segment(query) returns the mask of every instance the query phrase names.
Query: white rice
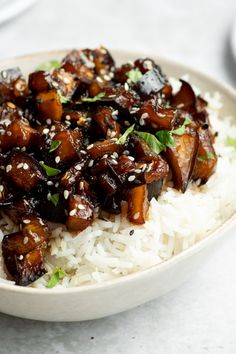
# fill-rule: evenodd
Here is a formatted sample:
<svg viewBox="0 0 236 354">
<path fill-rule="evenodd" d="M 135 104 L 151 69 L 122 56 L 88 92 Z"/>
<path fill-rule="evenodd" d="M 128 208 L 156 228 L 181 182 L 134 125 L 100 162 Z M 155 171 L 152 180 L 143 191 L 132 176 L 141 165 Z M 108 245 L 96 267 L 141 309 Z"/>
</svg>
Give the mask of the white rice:
<svg viewBox="0 0 236 354">
<path fill-rule="evenodd" d="M 55 268 L 60 267 L 66 274 L 56 287 L 72 287 L 86 284 L 99 283 L 145 269 L 161 262 L 189 247 L 204 237 L 222 223 L 235 211 L 236 197 L 236 149 L 226 145 L 226 137 L 229 135 L 236 138 L 236 126 L 233 126 L 229 117 L 219 121 L 220 96 L 216 92 L 213 96 L 206 94 L 209 105 L 210 120 L 215 131 L 219 132 L 215 146 L 219 158 L 216 172 L 205 185 L 199 187 L 193 182 L 184 194 L 168 186 L 157 200 L 153 199 L 150 204 L 149 215 L 145 225 L 136 226 L 128 222 L 125 215 L 116 215 L 113 220 L 104 220 L 96 219 L 90 227 L 78 234 L 71 234 L 62 226 L 54 226 L 46 261 L 47 274 L 32 284 L 33 287 L 44 288 Z M 0 244 L 4 234 L 13 232 L 17 228 L 4 213 L 0 221 Z M 3 261 L 0 253 L 0 282 L 7 282 L 3 267 Z M 177 84 L 172 79 L 172 85 Z"/>
</svg>

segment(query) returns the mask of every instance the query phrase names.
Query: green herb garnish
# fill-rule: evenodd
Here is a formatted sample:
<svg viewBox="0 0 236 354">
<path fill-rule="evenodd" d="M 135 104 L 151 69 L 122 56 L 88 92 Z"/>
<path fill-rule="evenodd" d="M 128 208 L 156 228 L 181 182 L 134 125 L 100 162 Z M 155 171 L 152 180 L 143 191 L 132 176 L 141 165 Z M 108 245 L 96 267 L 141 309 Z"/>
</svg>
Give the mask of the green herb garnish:
<svg viewBox="0 0 236 354">
<path fill-rule="evenodd" d="M 134 130 L 135 124 L 133 124 L 133 125 L 129 127 L 117 141 L 117 144 L 124 144 L 126 142 L 127 138 L 131 132 L 132 133 Z"/>
<path fill-rule="evenodd" d="M 64 104 L 68 103 L 70 100 L 71 99 L 63 95 L 62 94 L 60 90 L 57 90 L 57 93 L 59 97 L 61 103 Z"/>
<path fill-rule="evenodd" d="M 144 132 L 135 131 L 135 134 L 141 137 L 149 146 L 154 152 L 158 154 L 165 149 L 165 147 L 156 137 L 156 136 L 150 133 Z"/>
<path fill-rule="evenodd" d="M 104 92 L 100 92 L 100 93 L 93 97 L 85 97 L 81 99 L 83 103 L 84 102 L 95 102 L 99 100 L 105 96 L 105 93 Z"/>
<path fill-rule="evenodd" d="M 185 132 L 185 127 L 191 123 L 193 121 L 190 118 L 186 117 L 184 121 L 182 126 L 176 129 L 171 131 L 172 134 L 179 135 L 183 135 Z"/>
<path fill-rule="evenodd" d="M 227 145 L 234 147 L 236 150 L 236 139 L 229 136 L 228 136 L 226 140 Z"/>
<path fill-rule="evenodd" d="M 58 283 L 65 275 L 65 274 L 61 269 L 57 267 L 54 271 L 47 285 L 47 288 L 51 288 L 55 287 Z"/>
<path fill-rule="evenodd" d="M 169 147 L 171 148 L 176 146 L 174 138 L 172 136 L 172 132 L 167 130 L 163 130 L 156 132 L 156 136 L 160 142 L 164 147 Z"/>
<path fill-rule="evenodd" d="M 181 127 L 178 128 L 174 130 L 161 130 L 157 132 L 156 133 L 155 135 L 159 141 L 163 146 L 163 150 L 167 149 L 165 148 L 167 147 L 172 148 L 176 146 L 175 140 L 174 139 L 172 135 L 174 134 L 177 135 L 183 135 L 185 132 L 185 126 L 191 123 L 191 119 L 187 117 L 186 117 L 184 122 Z"/>
<path fill-rule="evenodd" d="M 55 176 L 61 172 L 61 170 L 54 168 L 51 167 L 43 163 L 42 165 L 41 163 L 41 165 L 46 172 L 47 176 L 48 176 L 50 177 Z"/>
<path fill-rule="evenodd" d="M 130 81 L 135 84 L 136 83 L 140 80 L 143 75 L 142 75 L 141 71 L 137 68 L 133 69 L 132 69 L 127 73 L 126 74 L 127 76 Z"/>
<path fill-rule="evenodd" d="M 40 64 L 37 68 L 37 70 L 50 71 L 51 69 L 55 69 L 60 68 L 61 64 L 58 60 L 53 60 Z"/>
<path fill-rule="evenodd" d="M 49 197 L 49 200 L 53 203 L 55 207 L 58 205 L 59 199 L 59 193 L 56 193 L 52 195 Z"/>
<path fill-rule="evenodd" d="M 59 140 L 53 140 L 51 143 L 51 145 L 49 149 L 49 153 L 53 152 L 54 151 L 60 146 L 62 142 Z"/>
<path fill-rule="evenodd" d="M 203 161 L 213 160 L 215 157 L 213 153 L 209 152 L 207 153 L 206 154 L 206 155 L 199 156 L 198 159 L 198 160 Z"/>
</svg>

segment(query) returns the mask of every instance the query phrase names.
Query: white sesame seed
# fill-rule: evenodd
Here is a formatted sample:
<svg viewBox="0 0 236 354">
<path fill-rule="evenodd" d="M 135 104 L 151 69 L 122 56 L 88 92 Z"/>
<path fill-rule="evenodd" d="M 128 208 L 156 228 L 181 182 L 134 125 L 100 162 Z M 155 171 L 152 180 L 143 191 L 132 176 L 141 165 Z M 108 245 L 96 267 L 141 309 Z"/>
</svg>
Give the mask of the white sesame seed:
<svg viewBox="0 0 236 354">
<path fill-rule="evenodd" d="M 56 182 L 55 185 L 56 188 L 60 187 L 59 186 L 59 182 Z"/>
<path fill-rule="evenodd" d="M 128 177 L 128 181 L 131 182 L 135 180 L 137 178 L 133 175 L 132 175 Z"/>
<path fill-rule="evenodd" d="M 23 222 L 25 224 L 29 224 L 30 222 L 30 220 L 28 219 L 24 219 Z"/>
<path fill-rule="evenodd" d="M 139 124 L 142 126 L 146 124 L 144 120 L 141 118 L 140 117 Z"/>
<path fill-rule="evenodd" d="M 116 133 L 116 131 L 109 131 L 110 134 L 108 135 L 112 138 L 115 137 Z"/>
<path fill-rule="evenodd" d="M 116 116 L 120 113 L 118 112 L 120 111 L 116 110 L 112 112 L 112 116 Z"/>
<path fill-rule="evenodd" d="M 12 133 L 11 131 L 7 131 L 6 133 L 9 137 L 10 135 L 11 137 Z"/>
<path fill-rule="evenodd" d="M 68 190 L 64 190 L 64 198 L 67 199 L 68 199 L 69 195 L 69 191 Z"/>
<path fill-rule="evenodd" d="M 72 209 L 69 213 L 70 216 L 74 216 L 76 213 L 76 209 Z"/>
<path fill-rule="evenodd" d="M 72 119 L 71 118 L 70 115 L 66 115 L 65 119 L 68 120 Z"/>
<path fill-rule="evenodd" d="M 110 81 L 111 80 L 110 76 L 106 74 L 106 75 L 103 76 L 106 81 Z"/>
<path fill-rule="evenodd" d="M 112 159 L 111 162 L 112 164 L 117 165 L 118 163 L 116 160 Z"/>
<path fill-rule="evenodd" d="M 7 173 L 11 171 L 12 167 L 12 165 L 7 165 L 6 167 L 6 171 Z"/>
<path fill-rule="evenodd" d="M 29 239 L 28 238 L 26 235 L 23 240 L 23 244 L 27 244 Z"/>
<path fill-rule="evenodd" d="M 2 78 L 5 79 L 7 78 L 7 72 L 5 71 L 6 70 L 2 71 L 1 75 L 2 73 Z"/>
<path fill-rule="evenodd" d="M 136 220 L 139 218 L 140 214 L 140 212 L 136 212 L 133 216 L 133 219 Z"/>
<path fill-rule="evenodd" d="M 57 163 L 61 162 L 60 161 L 60 156 L 56 156 L 55 161 Z"/>
<path fill-rule="evenodd" d="M 138 174 L 142 172 L 142 170 L 140 169 L 135 169 L 135 173 L 139 173 Z"/>
<path fill-rule="evenodd" d="M 129 86 L 127 82 L 124 84 L 124 88 L 126 92 L 127 91 L 129 90 Z"/>
<path fill-rule="evenodd" d="M 113 158 L 118 158 L 118 156 L 119 156 L 117 152 L 115 152 L 111 155 L 115 157 Z"/>
<path fill-rule="evenodd" d="M 47 184 L 48 186 L 52 186 L 53 184 L 53 182 L 52 181 L 48 181 Z"/>
<path fill-rule="evenodd" d="M 48 134 L 49 133 L 49 129 L 48 128 L 44 128 L 42 132 L 44 135 Z"/>
<path fill-rule="evenodd" d="M 84 182 L 82 181 L 80 181 L 79 185 L 79 189 L 82 190 L 84 189 Z"/>
<path fill-rule="evenodd" d="M 134 157 L 130 156 L 128 156 L 129 160 L 134 161 L 135 161 Z"/>
<path fill-rule="evenodd" d="M 102 78 L 98 76 L 96 79 L 98 82 L 103 83 L 103 82 Z"/>
<path fill-rule="evenodd" d="M 90 160 L 88 164 L 88 167 L 92 167 L 94 163 L 94 160 Z"/>
<path fill-rule="evenodd" d="M 142 172 L 144 172 L 147 166 L 147 164 L 143 164 L 142 168 Z"/>
<path fill-rule="evenodd" d="M 130 151 L 126 150 L 124 150 L 123 153 L 125 155 L 129 155 Z"/>
<path fill-rule="evenodd" d="M 2 185 L 0 185 L 0 192 L 3 192 L 4 190 L 4 186 Z"/>
<path fill-rule="evenodd" d="M 46 122 L 49 126 L 50 124 L 51 126 L 52 120 L 48 118 L 46 121 Z"/>
<path fill-rule="evenodd" d="M 22 152 L 26 151 L 26 147 L 24 145 L 21 149 Z"/>
<path fill-rule="evenodd" d="M 23 255 L 20 255 L 19 258 L 19 260 L 23 260 Z"/>
<path fill-rule="evenodd" d="M 78 164 L 74 166 L 76 170 L 80 171 L 81 170 L 81 166 L 82 165 Z"/>
<path fill-rule="evenodd" d="M 101 159 L 106 159 L 108 156 L 108 154 L 104 154 Z"/>
<path fill-rule="evenodd" d="M 26 163 L 23 164 L 23 169 L 25 170 L 29 169 L 29 165 Z"/>
<path fill-rule="evenodd" d="M 51 195 L 50 191 L 47 195 L 47 200 L 50 200 L 51 199 Z"/>
<path fill-rule="evenodd" d="M 141 119 L 145 119 L 149 117 L 148 113 L 146 112 L 145 112 L 141 115 Z"/>
<path fill-rule="evenodd" d="M 93 148 L 94 144 L 91 144 L 87 146 L 87 150 L 88 150 L 92 148 Z"/>
<path fill-rule="evenodd" d="M 77 208 L 78 206 L 78 209 L 83 210 L 85 209 L 85 206 L 81 204 L 78 204 Z"/>
<path fill-rule="evenodd" d="M 71 81 L 70 80 L 68 77 L 64 77 L 63 81 L 64 81 L 65 84 L 70 84 Z"/>
</svg>

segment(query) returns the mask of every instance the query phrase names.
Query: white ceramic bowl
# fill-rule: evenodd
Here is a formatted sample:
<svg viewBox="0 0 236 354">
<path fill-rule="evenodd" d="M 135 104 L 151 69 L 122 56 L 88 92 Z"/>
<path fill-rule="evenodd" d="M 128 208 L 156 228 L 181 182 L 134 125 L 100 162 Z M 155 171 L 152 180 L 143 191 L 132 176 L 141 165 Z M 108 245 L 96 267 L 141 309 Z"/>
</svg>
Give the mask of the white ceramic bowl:
<svg viewBox="0 0 236 354">
<path fill-rule="evenodd" d="M 210 254 L 215 246 L 236 228 L 236 211 L 228 221 L 204 239 L 192 247 L 173 257 L 169 260 L 143 271 L 100 284 L 64 289 L 44 289 L 28 288 L 11 285 L 0 284 L 0 312 L 30 319 L 49 321 L 77 321 L 94 319 L 125 311 L 162 295 L 181 284 L 188 278 L 192 276 Z M 221 93 L 224 104 L 222 111 L 222 116 L 229 115 L 235 116 L 236 108 L 236 91 L 190 68 L 152 55 L 155 60 L 160 64 L 168 75 L 179 77 L 186 73 L 190 74 L 191 82 L 201 88 L 202 91 L 217 91 Z M 65 55 L 66 51 L 55 51 L 11 59 L 0 62 L 0 70 L 15 66 L 20 66 L 25 74 L 35 69 L 37 65 L 51 59 L 59 59 Z M 147 56 L 148 54 L 128 52 L 115 51 L 112 53 L 119 64 L 130 59 Z"/>
</svg>

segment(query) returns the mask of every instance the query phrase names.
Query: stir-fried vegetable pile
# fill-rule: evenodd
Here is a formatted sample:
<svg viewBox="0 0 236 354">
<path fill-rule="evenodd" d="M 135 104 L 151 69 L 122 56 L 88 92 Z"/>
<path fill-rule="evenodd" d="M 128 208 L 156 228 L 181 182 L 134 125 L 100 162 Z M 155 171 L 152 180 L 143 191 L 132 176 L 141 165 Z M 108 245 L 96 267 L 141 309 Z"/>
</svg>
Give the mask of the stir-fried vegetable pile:
<svg viewBox="0 0 236 354">
<path fill-rule="evenodd" d="M 130 222 L 137 224 L 145 223 L 149 200 L 153 197 L 158 197 L 162 189 L 163 181 L 171 176 L 176 189 L 185 192 L 190 180 L 199 180 L 204 184 L 214 171 L 217 159 L 212 143 L 214 139 L 206 109 L 207 103 L 203 98 L 196 96 L 190 84 L 182 80 L 180 91 L 173 95 L 171 86 L 158 65 L 151 59 L 139 59 L 117 67 L 109 52 L 104 48 L 93 50 L 73 50 L 60 62 L 54 61 L 44 64 L 36 71 L 30 74 L 27 82 L 18 67 L 0 72 L 0 203 L 1 209 L 15 223 L 20 225 L 18 232 L 4 236 L 2 244 L 3 256 L 8 273 L 19 285 L 26 285 L 34 281 L 45 273 L 44 258 L 50 234 L 46 221 L 65 223 L 69 231 L 80 232 L 92 223 L 94 216 L 98 216 L 101 211 L 116 214 L 121 213 L 121 201 L 127 201 L 127 216 Z"/>
</svg>

